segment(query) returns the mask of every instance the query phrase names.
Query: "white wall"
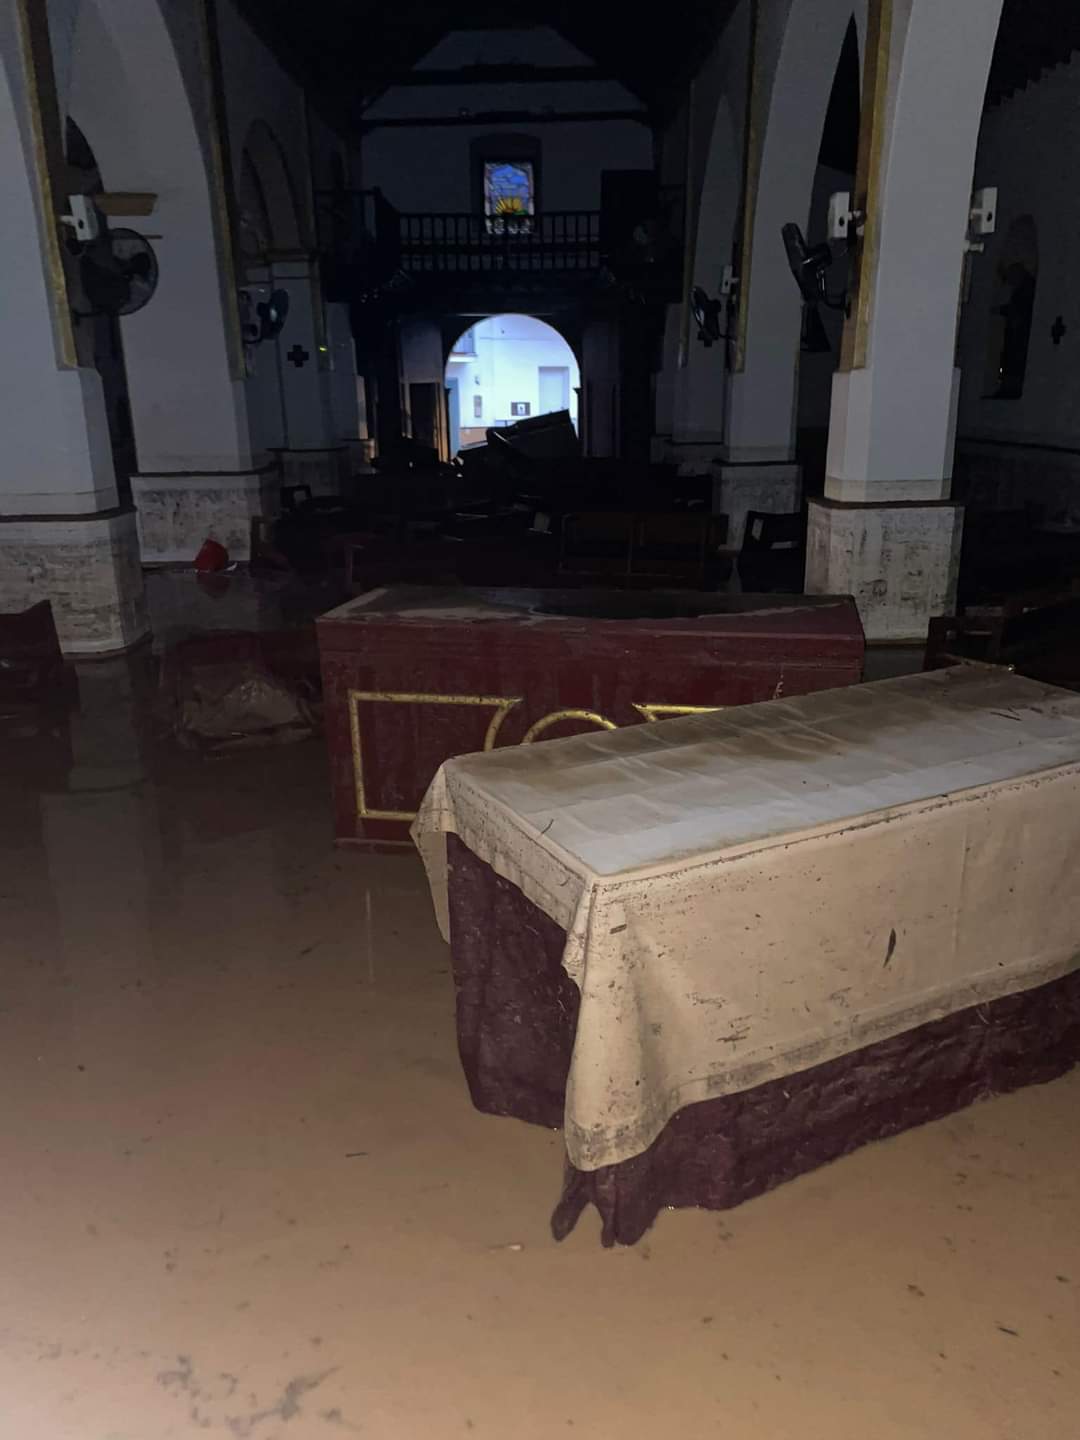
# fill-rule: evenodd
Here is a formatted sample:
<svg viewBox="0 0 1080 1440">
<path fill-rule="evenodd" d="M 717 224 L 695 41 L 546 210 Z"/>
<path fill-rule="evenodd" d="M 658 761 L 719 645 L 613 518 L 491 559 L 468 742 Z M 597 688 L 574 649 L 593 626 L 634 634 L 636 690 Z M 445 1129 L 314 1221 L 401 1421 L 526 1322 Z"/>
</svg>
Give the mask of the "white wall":
<svg viewBox="0 0 1080 1440">
<path fill-rule="evenodd" d="M 446 377 L 457 377 L 460 386 L 462 428 L 485 427 L 514 423 L 510 404 L 523 401 L 530 405 L 530 417 L 539 414 L 539 367 L 564 367 L 569 369 L 571 416 L 576 420 L 574 388 L 580 385 L 580 372 L 573 350 L 561 335 L 543 321 L 524 315 L 501 315 L 479 320 L 474 327 L 477 356 L 475 361 L 448 361 Z M 474 398 L 482 396 L 482 412 L 478 417 L 474 410 Z"/>
<path fill-rule="evenodd" d="M 974 184 L 999 186 L 997 230 L 987 239 L 985 254 L 973 257 L 970 294 L 962 315 L 959 352 L 963 373 L 958 431 L 961 435 L 1073 446 L 1080 445 L 1080 388 L 1076 380 L 1080 340 L 1080 268 L 1075 247 L 1080 230 L 1080 193 L 1073 179 L 1073 160 L 1080 152 L 1080 57 L 1076 57 L 984 114 L 977 154 Z M 1018 399 L 991 399 L 984 396 L 991 309 L 998 302 L 997 271 L 1011 221 L 1027 213 L 1034 218 L 1038 235 L 1038 273 L 1024 391 Z M 1062 314 L 1068 331 L 1056 348 L 1050 332 L 1056 316 Z"/>
<path fill-rule="evenodd" d="M 647 124 L 625 120 L 576 123 L 479 122 L 475 126 L 375 128 L 363 143 L 363 184 L 380 190 L 400 211 L 472 212 L 473 184 L 469 143 L 497 132 L 533 137 L 541 143 L 540 202 L 542 210 L 599 209 L 602 169 L 652 169 L 652 134 Z M 476 113 L 511 110 L 598 111 L 640 109 L 644 121 L 648 117 L 639 100 L 617 82 L 576 80 L 522 85 L 483 84 L 392 87 L 364 112 L 368 121 L 407 116 L 456 117 L 463 108 Z M 418 64 L 417 69 L 442 69 L 477 63 L 528 63 L 546 66 L 579 66 L 589 59 L 548 29 L 522 31 L 457 32 L 448 36 Z"/>
<path fill-rule="evenodd" d="M 64 8 L 57 40 L 58 71 L 67 86 L 59 96 L 62 114 L 71 113 L 95 153 L 106 189 L 154 192 L 159 197 L 153 216 L 134 225 L 153 234 L 160 267 L 159 289 L 146 309 L 121 320 L 139 468 L 151 472 L 203 472 L 245 468 L 251 460 L 243 386 L 231 372 L 228 325 L 221 282 L 221 227 L 206 166 L 206 77 L 199 69 L 199 37 L 188 22 L 180 27 L 179 49 L 170 22 L 176 0 L 81 0 Z M 194 91 L 184 77 L 194 72 Z"/>
</svg>

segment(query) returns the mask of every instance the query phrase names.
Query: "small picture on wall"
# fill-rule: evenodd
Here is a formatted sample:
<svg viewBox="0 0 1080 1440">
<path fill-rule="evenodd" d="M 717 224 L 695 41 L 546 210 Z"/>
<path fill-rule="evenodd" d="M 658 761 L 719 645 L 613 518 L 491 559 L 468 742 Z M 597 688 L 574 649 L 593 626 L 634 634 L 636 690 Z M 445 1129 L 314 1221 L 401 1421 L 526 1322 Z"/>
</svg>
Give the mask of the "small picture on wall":
<svg viewBox="0 0 1080 1440">
<path fill-rule="evenodd" d="M 481 394 L 474 394 L 473 399 L 473 404 L 474 418 L 479 419 L 483 417 L 483 398 Z"/>
<path fill-rule="evenodd" d="M 531 407 L 529 402 L 511 402 L 511 416 L 517 418 L 530 416 L 531 411 Z"/>
</svg>

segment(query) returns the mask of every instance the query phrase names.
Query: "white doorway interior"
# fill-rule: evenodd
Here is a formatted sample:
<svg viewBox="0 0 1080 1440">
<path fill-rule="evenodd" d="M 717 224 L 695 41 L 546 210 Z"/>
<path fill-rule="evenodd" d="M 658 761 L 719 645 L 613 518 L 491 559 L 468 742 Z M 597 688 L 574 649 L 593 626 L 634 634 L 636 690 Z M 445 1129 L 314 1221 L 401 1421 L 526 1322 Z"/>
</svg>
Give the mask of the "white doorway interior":
<svg viewBox="0 0 1080 1440">
<path fill-rule="evenodd" d="M 538 414 L 544 414 L 570 409 L 570 366 L 557 366 L 543 365 L 538 367 Z"/>
<path fill-rule="evenodd" d="M 577 390 L 580 385 L 580 370 L 573 349 L 555 328 L 536 317 L 518 314 L 501 314 L 478 319 L 456 340 L 446 364 L 445 383 L 451 420 L 451 454 L 485 442 L 487 430 L 514 424 L 518 420 L 563 410 L 569 411 L 572 424 L 577 428 Z M 455 437 L 453 421 L 455 410 L 458 423 Z"/>
</svg>

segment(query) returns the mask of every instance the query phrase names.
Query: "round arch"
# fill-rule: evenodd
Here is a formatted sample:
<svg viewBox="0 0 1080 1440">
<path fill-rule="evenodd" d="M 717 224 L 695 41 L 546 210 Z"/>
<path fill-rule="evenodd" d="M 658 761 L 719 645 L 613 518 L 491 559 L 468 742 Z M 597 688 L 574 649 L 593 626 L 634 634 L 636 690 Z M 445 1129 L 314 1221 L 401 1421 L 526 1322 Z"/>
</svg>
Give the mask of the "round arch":
<svg viewBox="0 0 1080 1440">
<path fill-rule="evenodd" d="M 247 256 L 303 250 L 303 229 L 295 189 L 283 148 L 269 125 L 257 118 L 250 126 L 243 146 L 238 180 L 241 250 Z"/>
<path fill-rule="evenodd" d="M 507 309 L 474 316 L 456 314 L 444 320 L 442 328 L 444 366 L 463 336 L 483 321 L 495 320 L 503 316 L 515 315 L 534 320 L 556 333 L 571 350 L 577 363 L 581 367 L 583 346 L 580 322 L 560 313 L 548 313 L 541 315 L 531 315 L 528 311 Z"/>
<path fill-rule="evenodd" d="M 552 321 L 520 312 L 507 311 L 477 318 L 462 329 L 455 325 L 446 346 L 443 380 L 448 399 L 451 455 L 465 445 L 481 442 L 487 429 L 563 410 L 569 411 L 573 425 L 578 429 L 578 397 L 581 386 L 581 364 L 571 340 Z"/>
</svg>

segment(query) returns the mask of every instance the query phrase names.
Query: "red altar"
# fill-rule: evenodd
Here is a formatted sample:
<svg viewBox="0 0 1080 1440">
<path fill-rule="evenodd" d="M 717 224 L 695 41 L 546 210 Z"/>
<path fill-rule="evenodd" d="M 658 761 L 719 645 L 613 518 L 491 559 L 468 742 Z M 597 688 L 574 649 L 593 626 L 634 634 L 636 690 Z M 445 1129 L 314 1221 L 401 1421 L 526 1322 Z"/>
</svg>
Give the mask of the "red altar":
<svg viewBox="0 0 1080 1440">
<path fill-rule="evenodd" d="M 395 586 L 371 591 L 322 616 L 317 623 L 338 842 L 379 846 L 408 844 L 408 827 L 439 764 L 455 755 L 634 724 L 851 684 L 861 679 L 864 639 L 855 605 L 849 597 L 724 595 L 694 591 L 532 590 Z"/>
</svg>

